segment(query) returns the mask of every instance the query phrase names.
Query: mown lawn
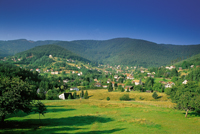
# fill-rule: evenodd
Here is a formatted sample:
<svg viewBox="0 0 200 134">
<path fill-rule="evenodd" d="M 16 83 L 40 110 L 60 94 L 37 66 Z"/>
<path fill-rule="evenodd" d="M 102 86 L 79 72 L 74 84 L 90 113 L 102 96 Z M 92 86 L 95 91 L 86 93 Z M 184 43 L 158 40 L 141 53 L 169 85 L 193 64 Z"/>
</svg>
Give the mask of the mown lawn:
<svg viewBox="0 0 200 134">
<path fill-rule="evenodd" d="M 144 101 L 119 101 L 112 99 L 109 101 L 99 99 L 94 93 L 90 99 L 86 100 L 82 99 L 70 100 L 47 100 L 43 101 L 47 107 L 48 110 L 44 117 L 42 116 L 40 121 L 38 114 L 32 113 L 28 115 L 21 113 L 6 118 L 6 127 L 0 130 L 0 133 L 38 133 L 36 134 L 43 133 L 41 134 L 50 133 L 74 133 L 78 134 L 91 133 L 118 133 L 122 134 L 137 133 L 170 133 L 168 134 L 175 133 L 189 133 L 194 134 L 200 132 L 200 115 L 190 112 L 187 119 L 184 116 L 185 112 L 169 108 L 169 105 L 175 105 L 168 101 L 156 101 L 152 100 Z M 130 96 L 133 96 L 134 92 L 129 92 Z M 92 94 L 93 91 L 89 91 L 89 95 Z M 99 91 L 103 94 L 103 90 Z M 109 94 L 107 95 L 112 95 L 114 93 Z M 97 97 L 95 100 L 95 96 Z"/>
</svg>

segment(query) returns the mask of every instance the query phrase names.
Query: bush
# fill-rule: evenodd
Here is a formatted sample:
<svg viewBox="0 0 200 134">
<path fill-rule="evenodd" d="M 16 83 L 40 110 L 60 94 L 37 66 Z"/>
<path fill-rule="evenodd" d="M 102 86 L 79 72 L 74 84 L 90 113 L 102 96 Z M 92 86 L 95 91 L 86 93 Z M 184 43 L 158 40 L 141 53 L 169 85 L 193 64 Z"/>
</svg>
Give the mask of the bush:
<svg viewBox="0 0 200 134">
<path fill-rule="evenodd" d="M 144 100 L 144 98 L 140 96 L 139 98 L 140 100 Z"/>
<path fill-rule="evenodd" d="M 132 99 L 129 98 L 129 94 L 125 94 L 118 99 L 123 100 L 128 101 Z"/>
<path fill-rule="evenodd" d="M 156 99 L 158 98 L 158 95 L 155 91 L 152 95 L 153 98 Z"/>
<path fill-rule="evenodd" d="M 109 99 L 111 98 L 107 97 L 107 101 L 111 100 Z"/>
</svg>

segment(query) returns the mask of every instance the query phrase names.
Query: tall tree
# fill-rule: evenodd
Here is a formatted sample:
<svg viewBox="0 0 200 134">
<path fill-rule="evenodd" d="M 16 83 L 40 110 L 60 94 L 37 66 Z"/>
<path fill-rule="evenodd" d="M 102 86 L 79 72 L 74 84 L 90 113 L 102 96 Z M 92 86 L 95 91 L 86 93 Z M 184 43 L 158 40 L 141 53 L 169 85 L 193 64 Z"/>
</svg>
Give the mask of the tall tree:
<svg viewBox="0 0 200 134">
<path fill-rule="evenodd" d="M 28 83 L 21 80 L 20 78 L 16 77 L 12 78 L 6 77 L 0 77 L 0 115 L 2 119 L 1 122 L 3 123 L 6 116 L 7 115 L 9 114 L 18 112 L 20 110 L 26 113 L 29 113 L 31 110 L 32 104 L 32 100 L 34 99 L 36 92 L 36 90 L 34 90 L 34 87 Z"/>
</svg>

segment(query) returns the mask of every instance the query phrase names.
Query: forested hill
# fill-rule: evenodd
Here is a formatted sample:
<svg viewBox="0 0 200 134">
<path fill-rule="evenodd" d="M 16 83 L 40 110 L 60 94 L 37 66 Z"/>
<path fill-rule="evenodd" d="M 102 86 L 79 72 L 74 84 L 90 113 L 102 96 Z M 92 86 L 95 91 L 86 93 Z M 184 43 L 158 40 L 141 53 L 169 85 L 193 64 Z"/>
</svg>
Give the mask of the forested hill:
<svg viewBox="0 0 200 134">
<path fill-rule="evenodd" d="M 50 44 L 58 42 L 58 41 L 49 40 L 43 41 L 39 41 L 33 42 L 35 41 L 29 41 L 25 39 L 20 39 L 18 40 L 2 41 L 0 41 L 0 57 L 9 56 L 9 55 L 13 55 L 20 52 L 33 48 L 33 47 L 43 45 Z"/>
<path fill-rule="evenodd" d="M 140 66 L 147 67 L 168 65 L 182 60 L 188 58 L 192 56 L 200 53 L 200 45 L 173 45 L 159 44 L 143 40 L 126 38 L 117 38 L 113 39 L 101 41 L 97 40 L 88 40 L 66 41 L 43 41 L 33 42 L 25 40 L 6 41 L 0 41 L 0 55 L 12 54 L 32 48 L 39 45 L 50 44 L 58 45 L 80 56 L 95 62 L 106 64 L 115 65 L 119 64 L 135 66 L 139 65 Z M 10 42 L 10 43 L 7 47 L 6 44 Z"/>
<path fill-rule="evenodd" d="M 200 54 L 196 54 L 198 55 L 195 55 L 189 58 L 176 63 L 174 65 L 178 67 L 182 67 L 184 69 L 190 68 L 191 65 L 196 65 L 194 66 L 200 65 Z"/>
<path fill-rule="evenodd" d="M 134 39 L 126 38 L 118 38 L 114 39 L 102 41 L 90 40 L 82 40 L 67 42 L 59 42 L 54 44 L 59 45 L 61 46 L 88 59 L 93 61 L 97 61 L 100 63 L 116 65 L 116 64 L 133 65 L 138 65 L 146 67 L 166 65 L 176 61 L 176 62 L 196 54 L 200 53 L 200 45 L 172 45 L 158 44 L 151 42 L 143 40 Z"/>
<path fill-rule="evenodd" d="M 62 58 L 76 60 L 81 61 L 85 63 L 90 63 L 90 61 L 77 55 L 78 54 L 73 53 L 70 51 L 64 48 L 57 45 L 45 45 L 41 46 L 38 46 L 23 52 L 17 53 L 14 57 L 18 58 L 16 59 L 21 59 L 22 64 L 23 63 L 30 64 L 36 64 L 36 63 L 40 65 L 45 64 L 47 62 L 52 63 L 53 61 L 50 57 L 49 59 L 49 55 L 53 55 L 51 56 L 56 57 Z"/>
</svg>

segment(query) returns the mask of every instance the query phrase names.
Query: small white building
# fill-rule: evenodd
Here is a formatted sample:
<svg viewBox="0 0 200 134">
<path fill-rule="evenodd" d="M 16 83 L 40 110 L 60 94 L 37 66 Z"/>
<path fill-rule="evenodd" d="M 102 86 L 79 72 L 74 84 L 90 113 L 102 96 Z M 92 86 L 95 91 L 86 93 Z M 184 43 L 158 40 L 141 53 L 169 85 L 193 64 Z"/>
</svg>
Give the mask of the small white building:
<svg viewBox="0 0 200 134">
<path fill-rule="evenodd" d="M 65 93 L 59 95 L 59 97 L 60 99 L 65 100 L 65 95 L 63 94 Z"/>
<path fill-rule="evenodd" d="M 72 87 L 71 86 L 70 91 L 75 91 L 73 90 L 78 91 L 80 90 L 76 87 Z"/>
<path fill-rule="evenodd" d="M 187 84 L 188 80 L 185 80 L 181 83 L 183 84 Z"/>
</svg>

